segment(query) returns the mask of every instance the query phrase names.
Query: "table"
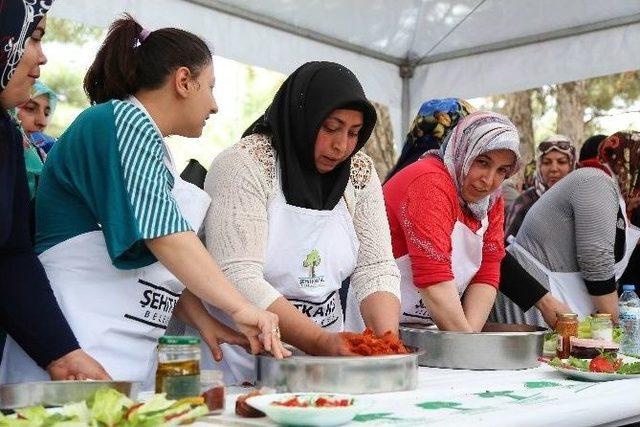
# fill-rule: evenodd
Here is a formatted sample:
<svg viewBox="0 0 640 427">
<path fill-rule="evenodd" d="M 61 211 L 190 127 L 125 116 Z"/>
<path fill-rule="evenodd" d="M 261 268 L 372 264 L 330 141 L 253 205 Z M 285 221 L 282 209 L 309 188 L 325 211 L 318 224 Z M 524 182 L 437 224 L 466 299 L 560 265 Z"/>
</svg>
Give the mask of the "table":
<svg viewBox="0 0 640 427">
<path fill-rule="evenodd" d="M 640 378 L 596 383 L 569 380 L 549 366 L 543 365 L 532 369 L 513 371 L 476 371 L 426 368 L 420 367 L 418 389 L 406 392 L 360 395 L 357 400 L 364 406 L 350 426 L 364 427 L 385 425 L 402 426 L 430 425 L 437 426 L 538 426 L 618 426 L 640 421 Z M 255 419 L 243 419 L 234 414 L 235 399 L 239 392 L 238 388 L 228 388 L 226 412 L 219 416 L 207 417 L 192 425 L 197 427 L 222 426 L 274 426 L 267 418 Z"/>
</svg>

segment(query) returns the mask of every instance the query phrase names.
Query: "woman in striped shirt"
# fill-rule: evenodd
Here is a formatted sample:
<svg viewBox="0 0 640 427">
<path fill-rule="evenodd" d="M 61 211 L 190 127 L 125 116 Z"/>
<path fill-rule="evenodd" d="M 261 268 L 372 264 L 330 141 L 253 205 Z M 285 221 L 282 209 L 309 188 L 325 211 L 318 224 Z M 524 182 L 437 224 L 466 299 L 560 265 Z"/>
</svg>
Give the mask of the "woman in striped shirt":
<svg viewBox="0 0 640 427">
<path fill-rule="evenodd" d="M 83 348 L 100 362 L 114 379 L 143 381 L 145 389 L 152 388 L 156 345 L 173 312 L 197 328 L 219 358 L 218 340 L 244 345 L 256 352 L 263 347 L 279 358 L 289 353 L 281 347 L 277 315 L 253 307 L 229 282 L 196 236 L 211 201 L 205 192 L 179 178 L 163 137 L 170 134 L 194 137 L 200 136 L 206 119 L 218 111 L 213 95 L 214 80 L 212 54 L 205 42 L 193 34 L 168 27 L 149 33 L 128 15 L 113 24 L 105 41 L 85 78 L 85 89 L 93 105 L 78 117 L 51 151 L 43 171 L 37 196 L 36 248 L 64 314 Z M 48 379 L 46 373 L 33 362 L 15 342 L 9 341 L 6 348 L 0 374 L 2 382 L 16 382 Z M 208 315 L 195 295 L 219 308 L 233 319 L 241 334 L 223 326 Z"/>
<path fill-rule="evenodd" d="M 567 308 L 584 318 L 596 311 L 613 314 L 614 320 L 618 317 L 617 283 L 625 269 L 640 237 L 640 231 L 633 222 L 640 205 L 640 132 L 618 132 L 601 143 L 598 150 L 598 161 L 572 172 L 546 192 L 529 211 L 502 265 L 501 291 L 515 302 L 525 313 L 527 323 L 555 325 L 556 313 L 566 312 Z M 519 315 L 515 306 L 506 311 L 507 321 L 518 320 Z"/>
</svg>

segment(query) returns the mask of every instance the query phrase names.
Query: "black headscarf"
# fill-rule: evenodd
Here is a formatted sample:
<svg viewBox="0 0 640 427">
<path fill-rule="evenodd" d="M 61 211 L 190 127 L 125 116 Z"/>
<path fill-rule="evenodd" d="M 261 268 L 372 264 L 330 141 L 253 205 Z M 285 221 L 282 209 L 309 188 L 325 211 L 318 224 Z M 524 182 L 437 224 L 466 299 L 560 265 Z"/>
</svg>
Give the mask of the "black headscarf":
<svg viewBox="0 0 640 427">
<path fill-rule="evenodd" d="M 4 90 L 15 70 L 23 54 L 26 41 L 31 35 L 38 24 L 42 19 L 50 8 L 54 0 L 0 0 L 0 91 Z"/>
<path fill-rule="evenodd" d="M 367 100 L 362 87 L 355 75 L 348 69 L 340 64 L 329 62 L 310 62 L 301 66 L 288 77 L 277 92 L 272 102 L 263 115 L 246 130 L 242 137 L 256 133 L 270 134 L 272 143 L 277 153 L 281 171 L 281 184 L 284 195 L 288 204 L 304 208 L 319 210 L 332 210 L 343 195 L 350 176 L 350 157 L 330 172 L 322 174 L 317 171 L 314 158 L 315 141 L 321 125 L 328 115 L 336 109 L 349 109 L 361 111 L 363 115 L 363 125 L 358 136 L 358 142 L 352 155 L 361 149 L 369 138 L 376 122 L 376 113 L 372 104 Z"/>
<path fill-rule="evenodd" d="M 50 8 L 54 0 L 0 0 L 0 92 L 4 91 L 10 79 L 13 75 L 23 55 L 26 42 Z M 11 139 L 10 134 L 17 124 L 12 122 L 5 108 L 0 108 L 0 164 L 6 155 L 8 141 Z"/>
</svg>

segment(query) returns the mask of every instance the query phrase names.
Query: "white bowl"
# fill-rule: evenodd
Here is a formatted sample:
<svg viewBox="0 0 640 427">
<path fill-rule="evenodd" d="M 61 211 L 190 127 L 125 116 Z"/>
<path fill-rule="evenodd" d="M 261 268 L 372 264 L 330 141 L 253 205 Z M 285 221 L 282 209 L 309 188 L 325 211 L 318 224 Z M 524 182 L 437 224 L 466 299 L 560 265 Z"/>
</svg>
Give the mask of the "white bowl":
<svg viewBox="0 0 640 427">
<path fill-rule="evenodd" d="M 276 423 L 293 426 L 311 426 L 320 427 L 337 426 L 345 424 L 353 420 L 357 413 L 355 402 L 349 406 L 341 407 L 288 407 L 270 404 L 275 401 L 284 401 L 297 396 L 301 399 L 324 397 L 331 397 L 337 399 L 353 399 L 353 396 L 345 394 L 319 393 L 281 393 L 277 394 L 272 394 L 256 396 L 247 399 L 246 403 L 255 408 L 263 412 L 272 420 Z"/>
</svg>

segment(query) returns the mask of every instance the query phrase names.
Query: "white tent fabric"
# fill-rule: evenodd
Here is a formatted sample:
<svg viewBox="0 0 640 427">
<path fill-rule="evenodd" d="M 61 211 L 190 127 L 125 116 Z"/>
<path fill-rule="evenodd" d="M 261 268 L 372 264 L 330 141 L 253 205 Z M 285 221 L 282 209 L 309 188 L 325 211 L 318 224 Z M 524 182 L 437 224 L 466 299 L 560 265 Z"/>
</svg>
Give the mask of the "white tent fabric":
<svg viewBox="0 0 640 427">
<path fill-rule="evenodd" d="M 170 26 L 184 28 L 199 34 L 214 44 L 216 55 L 288 74 L 308 60 L 330 60 L 343 63 L 358 75 L 369 98 L 389 106 L 397 143 L 403 139 L 402 132 L 423 101 L 437 97 L 454 96 L 468 98 L 509 92 L 640 68 L 640 0 L 493 0 L 125 0 L 58 0 L 52 9 L 52 15 L 71 19 L 91 25 L 106 26 L 120 13 L 128 11 L 149 29 Z M 414 67 L 413 77 L 402 79 L 398 68 L 406 63 Z"/>
</svg>

